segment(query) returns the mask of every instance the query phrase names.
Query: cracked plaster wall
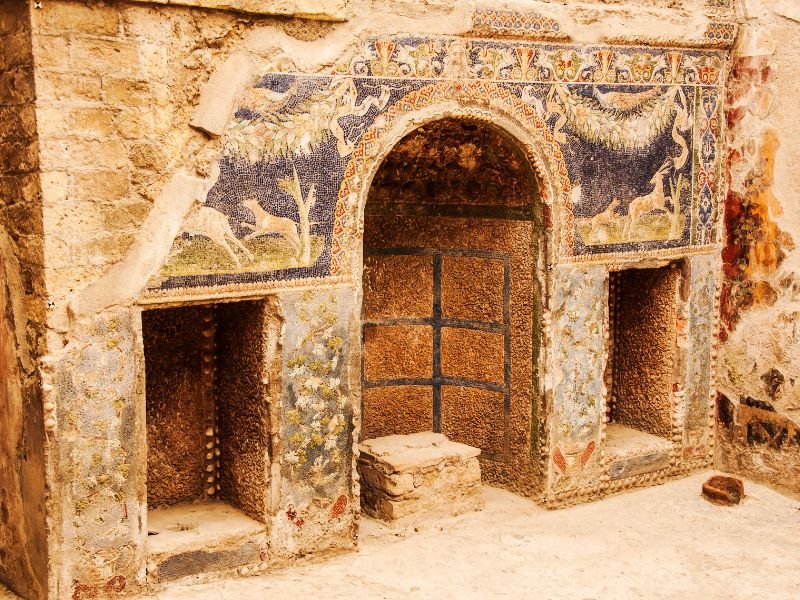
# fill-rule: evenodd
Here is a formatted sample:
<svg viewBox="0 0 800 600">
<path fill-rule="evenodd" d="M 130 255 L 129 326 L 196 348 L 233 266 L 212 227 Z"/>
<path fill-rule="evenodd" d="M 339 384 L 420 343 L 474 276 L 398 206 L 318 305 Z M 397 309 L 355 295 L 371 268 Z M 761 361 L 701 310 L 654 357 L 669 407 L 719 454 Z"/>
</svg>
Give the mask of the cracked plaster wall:
<svg viewBox="0 0 800 600">
<path fill-rule="evenodd" d="M 730 419 L 720 418 L 718 462 L 719 466 L 800 494 L 798 440 L 782 434 L 795 430 L 800 416 L 800 250 L 797 245 L 800 222 L 800 177 L 795 166 L 800 157 L 800 125 L 797 118 L 798 73 L 797 58 L 800 47 L 800 11 L 795 2 L 748 0 L 738 3 L 743 26 L 735 52 L 727 105 L 729 185 L 725 219 L 727 244 L 723 252 L 724 266 L 721 342 L 719 358 L 720 415 L 729 414 Z M 771 432 L 753 436 L 753 428 Z M 755 404 L 771 410 L 754 409 Z"/>
</svg>

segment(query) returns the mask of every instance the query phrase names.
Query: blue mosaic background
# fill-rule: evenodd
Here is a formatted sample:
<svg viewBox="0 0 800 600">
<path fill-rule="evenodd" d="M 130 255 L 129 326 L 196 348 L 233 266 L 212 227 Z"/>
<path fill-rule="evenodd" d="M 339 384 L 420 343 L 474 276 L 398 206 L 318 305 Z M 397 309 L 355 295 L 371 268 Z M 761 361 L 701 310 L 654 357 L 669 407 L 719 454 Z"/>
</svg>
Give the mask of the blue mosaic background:
<svg viewBox="0 0 800 600">
<path fill-rule="evenodd" d="M 269 229 L 244 242 L 255 258 L 241 257 L 241 268 L 233 264 L 220 248 L 201 234 L 185 232 L 178 237 L 159 277 L 150 283 L 152 291 L 260 284 L 330 277 L 337 201 L 351 155 L 366 131 L 408 94 L 440 80 L 489 79 L 533 108 L 546 122 L 560 144 L 573 190 L 574 242 L 570 250 L 575 257 L 649 251 L 713 243 L 718 187 L 707 174 L 719 171 L 719 137 L 710 116 L 718 111 L 717 83 L 723 77 L 721 54 L 709 52 L 600 47 L 587 48 L 457 39 L 400 38 L 393 40 L 375 40 L 355 49 L 326 76 L 267 74 L 245 95 L 224 137 L 220 174 L 204 205 L 227 216 L 233 235 L 240 241 L 257 227 L 255 215 L 242 202 L 254 198 L 266 213 L 292 221 L 299 233 L 300 245 Z M 661 183 L 666 198 L 662 207 L 647 214 L 626 234 L 624 222 L 631 201 L 654 192 L 653 177 L 666 160 L 676 161 L 682 149 L 674 136 L 682 136 L 689 154 L 683 165 L 674 165 Z M 606 125 L 631 129 L 625 121 L 645 116 L 661 102 L 667 107 L 663 124 L 644 144 L 625 138 L 610 143 L 604 138 Z M 311 199 L 307 229 L 304 240 L 300 206 Z M 576 117 L 564 118 L 572 110 L 590 120 L 576 131 Z M 689 120 L 689 130 L 674 125 L 681 110 Z M 700 153 L 696 147 L 698 119 L 705 132 Z M 695 171 L 703 172 L 703 198 L 699 198 Z M 290 191 L 292 179 L 298 183 L 299 199 Z M 669 197 L 679 187 L 680 203 Z M 587 140 L 586 127 L 598 131 Z"/>
</svg>

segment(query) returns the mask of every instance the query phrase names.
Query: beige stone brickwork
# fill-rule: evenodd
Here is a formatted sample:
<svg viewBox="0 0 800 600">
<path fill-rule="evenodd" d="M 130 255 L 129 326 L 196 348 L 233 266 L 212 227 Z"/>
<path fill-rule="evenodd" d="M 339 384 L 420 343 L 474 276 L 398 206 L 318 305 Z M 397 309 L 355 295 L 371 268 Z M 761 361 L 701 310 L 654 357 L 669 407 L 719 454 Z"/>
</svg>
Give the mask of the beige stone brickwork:
<svg viewBox="0 0 800 600">
<path fill-rule="evenodd" d="M 203 147 L 206 136 L 187 126 L 191 109 L 208 74 L 241 35 L 242 17 L 222 11 L 197 14 L 186 8 L 61 1 L 51 2 L 32 12 L 33 56 L 37 65 L 35 82 L 38 98 L 36 110 L 40 123 L 42 200 L 45 216 L 48 292 L 59 304 L 68 293 L 88 283 L 125 255 L 170 173 Z"/>
<path fill-rule="evenodd" d="M 480 469 L 477 457 L 480 453 L 479 449 L 448 440 L 445 435 L 427 432 L 406 435 L 392 435 L 365 441 L 359 447 L 358 469 L 362 484 L 362 508 L 370 516 L 388 521 L 425 522 L 445 516 L 452 516 L 483 508 Z"/>
</svg>

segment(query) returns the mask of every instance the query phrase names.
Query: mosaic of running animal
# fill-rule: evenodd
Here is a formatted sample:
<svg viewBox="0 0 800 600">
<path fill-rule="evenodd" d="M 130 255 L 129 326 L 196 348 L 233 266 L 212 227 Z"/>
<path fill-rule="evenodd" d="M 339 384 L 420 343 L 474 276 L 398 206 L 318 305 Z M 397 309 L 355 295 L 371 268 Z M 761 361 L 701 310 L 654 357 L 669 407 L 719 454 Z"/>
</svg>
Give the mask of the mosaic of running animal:
<svg viewBox="0 0 800 600">
<path fill-rule="evenodd" d="M 568 176 L 553 209 L 561 212 L 562 256 L 576 258 L 668 249 L 714 242 L 719 166 L 718 104 L 716 86 L 723 76 L 724 64 L 721 53 L 626 47 L 583 47 L 440 38 L 401 38 L 370 41 L 355 47 L 325 75 L 266 74 L 243 95 L 223 137 L 219 179 L 188 215 L 159 275 L 150 282 L 151 291 L 163 294 L 182 289 L 285 287 L 293 280 L 342 281 L 350 276 L 339 268 L 341 252 L 354 252 L 358 209 L 342 201 L 343 189 L 354 184 L 347 170 L 375 160 L 369 150 L 384 132 L 387 115 L 414 109 L 419 97 L 441 81 L 461 90 L 459 82 L 481 96 L 462 100 L 490 106 L 509 93 L 547 126 L 561 151 Z M 366 133 L 378 137 L 364 144 Z"/>
</svg>

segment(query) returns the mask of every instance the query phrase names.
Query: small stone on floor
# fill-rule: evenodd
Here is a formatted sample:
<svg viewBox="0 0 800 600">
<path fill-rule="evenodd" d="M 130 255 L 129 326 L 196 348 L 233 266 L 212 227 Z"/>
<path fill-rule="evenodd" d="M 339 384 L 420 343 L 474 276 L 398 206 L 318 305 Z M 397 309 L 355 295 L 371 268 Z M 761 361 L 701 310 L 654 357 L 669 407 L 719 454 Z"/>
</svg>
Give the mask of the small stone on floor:
<svg viewBox="0 0 800 600">
<path fill-rule="evenodd" d="M 729 476 L 716 475 L 709 478 L 702 486 L 702 492 L 704 497 L 709 501 L 715 504 L 723 506 L 730 506 L 737 505 L 744 496 L 744 488 L 742 480 L 738 478 Z"/>
</svg>

